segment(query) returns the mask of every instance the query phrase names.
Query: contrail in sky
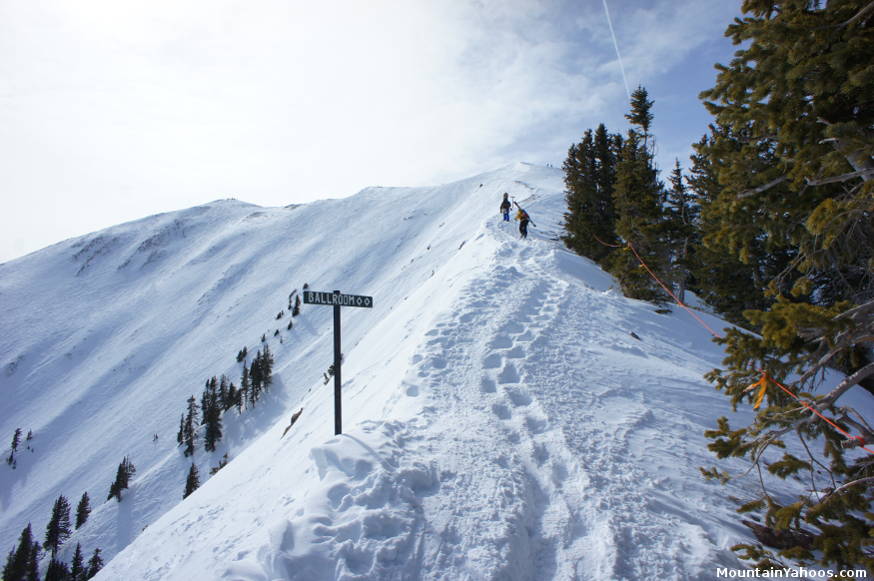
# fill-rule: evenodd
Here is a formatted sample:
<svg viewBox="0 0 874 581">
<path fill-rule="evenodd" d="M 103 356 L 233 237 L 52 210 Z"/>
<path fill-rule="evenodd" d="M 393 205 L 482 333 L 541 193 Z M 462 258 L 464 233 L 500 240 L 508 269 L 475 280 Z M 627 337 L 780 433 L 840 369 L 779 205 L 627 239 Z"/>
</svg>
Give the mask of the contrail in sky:
<svg viewBox="0 0 874 581">
<path fill-rule="evenodd" d="M 630 101 L 630 91 L 625 71 L 616 36 L 613 27 L 607 3 L 607 0 L 602 0 L 603 5 L 612 39 L 619 63 L 625 88 L 627 95 Z"/>
</svg>

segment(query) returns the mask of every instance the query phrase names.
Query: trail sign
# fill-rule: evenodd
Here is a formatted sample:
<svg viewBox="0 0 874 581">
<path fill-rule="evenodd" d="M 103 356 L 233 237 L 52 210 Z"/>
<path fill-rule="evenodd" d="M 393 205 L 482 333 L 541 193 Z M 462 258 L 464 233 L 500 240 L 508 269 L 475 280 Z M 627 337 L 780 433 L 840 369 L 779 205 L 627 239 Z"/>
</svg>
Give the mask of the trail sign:
<svg viewBox="0 0 874 581">
<path fill-rule="evenodd" d="M 303 302 L 306 304 L 314 304 L 328 306 L 338 305 L 341 306 L 355 307 L 372 308 L 373 304 L 373 298 L 368 296 L 340 294 L 338 290 L 332 293 L 326 292 L 310 291 L 308 290 L 303 293 L 304 297 Z"/>
<path fill-rule="evenodd" d="M 305 290 L 303 303 L 333 307 L 334 331 L 334 392 L 335 414 L 335 435 L 342 434 L 341 405 L 341 364 L 342 360 L 341 349 L 341 337 L 340 310 L 341 306 L 371 308 L 373 304 L 373 298 L 368 296 L 350 295 L 341 294 L 338 289 L 332 292 L 322 292 Z"/>
</svg>

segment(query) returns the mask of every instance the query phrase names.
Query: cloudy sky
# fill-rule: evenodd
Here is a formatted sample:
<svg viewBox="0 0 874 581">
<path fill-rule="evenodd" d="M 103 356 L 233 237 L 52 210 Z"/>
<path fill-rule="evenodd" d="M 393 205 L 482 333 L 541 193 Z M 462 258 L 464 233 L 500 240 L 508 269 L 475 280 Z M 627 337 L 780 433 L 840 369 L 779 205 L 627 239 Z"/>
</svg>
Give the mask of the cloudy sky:
<svg viewBox="0 0 874 581">
<path fill-rule="evenodd" d="M 431 185 L 465 177 L 518 160 L 560 166 L 571 143 L 602 121 L 613 131 L 625 131 L 626 90 L 602 0 L 335 0 L 331 2 L 267 0 L 0 0 L 0 263 L 58 241 L 132 219 L 229 197 L 271 206 L 349 195 L 369 185 Z M 738 11 L 738 3 L 722 0 L 607 0 L 629 86 L 645 85 L 653 99 L 659 163 L 664 168 L 688 156 L 690 145 L 705 132 L 708 117 L 696 94 L 713 84 L 715 62 L 727 62 L 734 49 L 722 33 Z"/>
</svg>

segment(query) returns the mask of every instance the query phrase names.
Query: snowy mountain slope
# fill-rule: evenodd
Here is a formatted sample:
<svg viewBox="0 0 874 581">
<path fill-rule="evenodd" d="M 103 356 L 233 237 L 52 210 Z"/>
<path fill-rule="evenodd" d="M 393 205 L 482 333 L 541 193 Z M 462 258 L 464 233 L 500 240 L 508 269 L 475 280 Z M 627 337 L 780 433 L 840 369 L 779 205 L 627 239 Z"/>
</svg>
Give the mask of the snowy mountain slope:
<svg viewBox="0 0 874 581">
<path fill-rule="evenodd" d="M 0 470 L 0 546 L 10 546 L 27 521 L 42 531 L 58 493 L 74 501 L 87 489 L 96 505 L 104 499 L 119 462 L 127 453 L 139 469 L 133 494 L 147 493 L 128 505 L 102 505 L 80 536 L 112 555 L 180 498 L 188 463 L 177 454 L 174 435 L 188 395 L 199 395 L 205 378 L 225 373 L 238 382 L 240 369 L 233 356 L 245 344 L 254 352 L 266 331 L 277 360 L 274 401 L 228 424 L 233 436 L 214 458 L 197 458 L 203 473 L 227 450 L 231 454 L 297 401 L 330 364 L 329 312 L 320 308 L 299 319 L 295 330 L 286 331 L 288 316 L 277 322 L 274 315 L 287 307 L 287 295 L 305 282 L 356 292 L 381 291 L 370 320 L 350 318 L 345 327 L 348 346 L 450 257 L 470 233 L 470 218 L 493 212 L 491 195 L 472 196 L 482 182 L 473 179 L 437 188 L 406 189 L 372 188 L 346 200 L 329 200 L 301 207 L 264 209 L 231 200 L 153 217 L 66 242 L 0 266 L 0 366 L 4 392 L 11 393 L 0 417 L 0 434 L 11 436 L 16 427 L 34 431 L 33 453 L 19 454 L 17 470 Z M 491 187 L 511 187 L 513 179 L 499 172 L 491 177 Z M 283 344 L 272 335 L 279 328 Z"/>
<path fill-rule="evenodd" d="M 651 305 L 622 298 L 606 274 L 554 241 L 563 208 L 560 171 L 518 164 L 474 178 L 436 188 L 374 188 L 350 198 L 291 208 L 262 209 L 229 200 L 127 224 L 0 265 L 2 382 L 17 395 L 0 419 L 0 434 L 33 428 L 35 451 L 0 479 L 0 541 L 10 546 L 27 520 L 43 531 L 52 502 L 61 492 L 74 500 L 87 488 L 99 509 L 66 546 L 101 547 L 112 559 L 100 579 L 588 579 L 711 578 L 717 566 L 738 564 L 727 547 L 748 537 L 724 495 L 748 496 L 742 481 L 727 491 L 702 480 L 697 466 L 713 464 L 701 433 L 729 411 L 726 400 L 700 378 L 722 358 L 706 332 L 684 313 L 657 315 Z M 265 331 L 276 358 L 276 385 L 257 409 L 226 421 L 227 437 L 215 453 L 194 456 L 203 476 L 228 451 L 230 464 L 180 504 L 188 465 L 173 439 L 186 396 L 199 393 L 206 377 L 225 373 L 237 381 L 240 367 L 232 357 L 245 344 L 253 353 Z M 330 308 L 306 307 L 290 332 L 275 315 L 304 281 L 316 289 L 374 295 L 375 308 L 344 310 L 344 435 L 333 437 L 331 390 L 319 378 L 331 361 Z M 518 241 L 515 225 L 498 222 L 497 206 L 505 190 L 529 209 L 538 225 L 529 241 Z M 139 471 L 123 502 L 101 504 L 119 461 L 128 453 Z M 289 415 L 302 406 L 304 414 L 283 439 Z"/>
</svg>

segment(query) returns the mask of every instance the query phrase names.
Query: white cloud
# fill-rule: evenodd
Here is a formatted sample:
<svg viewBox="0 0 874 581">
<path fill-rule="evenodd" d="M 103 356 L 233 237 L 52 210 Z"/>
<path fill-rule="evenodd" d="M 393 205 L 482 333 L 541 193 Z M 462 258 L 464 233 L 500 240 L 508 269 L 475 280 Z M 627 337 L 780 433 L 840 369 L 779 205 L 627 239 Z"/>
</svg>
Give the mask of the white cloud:
<svg viewBox="0 0 874 581">
<path fill-rule="evenodd" d="M 258 204 L 279 205 L 318 197 L 347 195 L 366 185 L 417 185 L 461 177 L 521 158 L 557 162 L 585 126 L 621 118 L 626 101 L 599 0 L 432 2 L 426 0 L 313 3 L 279 0 L 244 2 L 236 0 L 79 0 L 0 0 L 0 171 L 0 191 L 8 211 L 0 221 L 0 261 L 61 238 L 144 215 L 232 195 Z M 709 34 L 699 30 L 705 10 L 689 0 L 677 5 L 662 1 L 641 6 L 611 1 L 623 54 L 641 79 L 666 73 Z"/>
</svg>

